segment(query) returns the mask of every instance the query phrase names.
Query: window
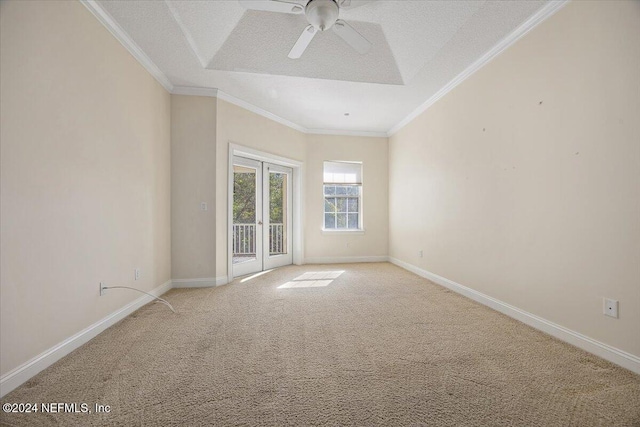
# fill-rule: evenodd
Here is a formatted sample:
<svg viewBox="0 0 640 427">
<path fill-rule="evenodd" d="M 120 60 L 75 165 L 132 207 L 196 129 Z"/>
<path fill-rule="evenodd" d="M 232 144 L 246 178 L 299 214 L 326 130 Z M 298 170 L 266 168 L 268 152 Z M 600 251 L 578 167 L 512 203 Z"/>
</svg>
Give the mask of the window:
<svg viewBox="0 0 640 427">
<path fill-rule="evenodd" d="M 362 230 L 362 205 L 361 201 L 362 193 L 362 164 L 353 162 L 324 161 L 324 230 Z"/>
</svg>

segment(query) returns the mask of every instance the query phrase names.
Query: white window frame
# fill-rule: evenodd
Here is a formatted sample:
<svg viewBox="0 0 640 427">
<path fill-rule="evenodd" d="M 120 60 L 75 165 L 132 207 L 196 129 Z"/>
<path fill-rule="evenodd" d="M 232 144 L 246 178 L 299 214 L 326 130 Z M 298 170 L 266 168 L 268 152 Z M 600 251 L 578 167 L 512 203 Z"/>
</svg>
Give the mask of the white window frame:
<svg viewBox="0 0 640 427">
<path fill-rule="evenodd" d="M 326 183 L 323 178 L 322 189 L 322 225 L 321 230 L 323 234 L 343 234 L 347 233 L 352 234 L 364 234 L 363 210 L 363 202 L 364 180 L 361 179 L 362 182 L 356 183 Z M 342 198 L 346 199 L 358 197 L 358 228 L 326 228 L 325 219 L 325 215 L 332 212 L 326 212 L 325 204 L 327 198 Z M 359 187 L 358 196 L 350 195 L 326 195 L 325 192 L 327 186 L 342 187 Z M 343 162 L 346 163 L 358 163 L 362 169 L 363 166 L 361 162 Z M 348 206 L 347 208 L 347 226 L 348 224 Z M 324 162 L 323 164 L 323 173 L 324 171 Z"/>
</svg>

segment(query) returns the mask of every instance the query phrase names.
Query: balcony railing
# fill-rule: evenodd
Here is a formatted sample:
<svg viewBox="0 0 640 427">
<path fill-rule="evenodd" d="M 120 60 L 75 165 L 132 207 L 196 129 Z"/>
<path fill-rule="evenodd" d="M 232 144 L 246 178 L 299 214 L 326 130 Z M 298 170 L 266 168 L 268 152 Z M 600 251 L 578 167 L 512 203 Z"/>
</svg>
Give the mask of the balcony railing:
<svg viewBox="0 0 640 427">
<path fill-rule="evenodd" d="M 286 249 L 284 246 L 284 229 L 283 224 L 270 224 L 269 243 L 270 255 L 275 255 L 282 254 L 286 253 Z"/>
<path fill-rule="evenodd" d="M 256 225 L 254 224 L 233 224 L 233 256 L 248 256 L 252 255 L 255 256 L 255 241 L 256 233 L 255 235 Z"/>
<path fill-rule="evenodd" d="M 256 253 L 256 224 L 233 224 L 233 254 L 234 258 L 246 258 L 255 257 Z M 269 251 L 270 255 L 286 254 L 286 247 L 283 224 L 269 224 Z"/>
</svg>

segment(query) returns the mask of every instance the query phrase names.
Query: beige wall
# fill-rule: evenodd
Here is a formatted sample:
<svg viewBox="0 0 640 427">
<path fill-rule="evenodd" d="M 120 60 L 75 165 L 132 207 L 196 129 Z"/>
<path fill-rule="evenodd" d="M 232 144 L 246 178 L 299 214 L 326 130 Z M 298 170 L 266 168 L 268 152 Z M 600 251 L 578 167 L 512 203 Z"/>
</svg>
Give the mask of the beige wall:
<svg viewBox="0 0 640 427">
<path fill-rule="evenodd" d="M 215 224 L 216 132 L 216 98 L 206 97 L 171 95 L 171 211 L 172 279 L 180 279 L 215 278 L 216 242 Z M 201 202 L 207 203 L 207 211 L 201 210 Z"/>
<path fill-rule="evenodd" d="M 390 139 L 390 255 L 474 289 L 629 353 L 640 356 L 640 119 L 640 2 L 572 2 L 450 93 Z M 620 319 L 602 316 L 603 296 L 620 300 Z M 424 259 L 417 256 L 418 250 L 424 250 Z"/>
<path fill-rule="evenodd" d="M 305 258 L 324 258 L 370 256 L 386 256 L 388 244 L 388 202 L 387 163 L 388 147 L 386 138 L 374 138 L 342 136 L 307 135 L 242 108 L 222 100 L 218 100 L 217 116 L 216 191 L 216 276 L 220 278 L 227 276 L 228 152 L 230 142 L 272 154 L 303 162 L 303 193 L 302 208 Z M 325 235 L 321 234 L 322 218 L 322 164 L 323 160 L 352 160 L 363 161 L 365 186 L 364 195 L 364 218 L 366 231 L 364 235 Z"/>
<path fill-rule="evenodd" d="M 98 297 L 98 282 L 150 290 L 172 278 L 185 279 L 227 277 L 227 191 L 228 144 L 232 142 L 303 162 L 305 257 L 314 259 L 389 255 L 450 279 L 635 355 L 640 355 L 640 121 L 639 2 L 573 2 L 442 99 L 390 139 L 307 135 L 216 98 L 170 96 L 79 2 L 0 2 L 1 225 L 0 270 L 1 375 L 139 297 L 122 290 Z M 364 163 L 364 235 L 322 235 L 322 164 L 323 160 L 356 160 Z M 602 296 L 620 299 L 620 320 L 602 316 Z M 142 280 L 133 281 L 133 268 L 142 269 Z M 209 203 L 207 212 L 199 210 L 202 201 Z"/>
<path fill-rule="evenodd" d="M 305 225 L 304 229 L 305 239 L 305 257 L 315 262 L 321 261 L 325 258 L 386 256 L 388 248 L 388 140 L 384 138 L 375 138 L 344 136 L 307 135 Z M 323 219 L 323 163 L 326 160 L 359 161 L 363 162 L 363 218 L 364 234 L 346 233 L 322 233 Z"/>
<path fill-rule="evenodd" d="M 4 374 L 139 297 L 137 293 L 121 290 L 99 297 L 99 283 L 134 286 L 149 291 L 170 279 L 170 99 L 168 94 L 93 16 L 78 2 L 23 1 L 0 3 L 0 134 L 1 168 L 0 345 L 2 352 L 0 372 Z M 133 281 L 135 267 L 142 268 L 142 277 L 138 282 Z"/>
<path fill-rule="evenodd" d="M 228 182 L 229 143 L 234 143 L 276 155 L 299 161 L 304 162 L 306 153 L 305 134 L 225 101 L 218 99 L 216 170 L 216 274 L 218 278 L 227 276 L 227 248 Z"/>
</svg>

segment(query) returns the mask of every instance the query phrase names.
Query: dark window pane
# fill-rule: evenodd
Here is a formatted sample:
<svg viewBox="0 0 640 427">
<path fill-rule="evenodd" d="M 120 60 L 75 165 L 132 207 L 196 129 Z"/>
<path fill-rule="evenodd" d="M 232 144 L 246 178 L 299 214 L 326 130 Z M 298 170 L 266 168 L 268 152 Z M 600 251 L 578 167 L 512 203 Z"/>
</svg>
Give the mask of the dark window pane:
<svg viewBox="0 0 640 427">
<path fill-rule="evenodd" d="M 240 224 L 255 223 L 256 217 L 256 172 L 246 173 L 234 172 L 234 179 L 233 212 L 233 224 Z"/>
<path fill-rule="evenodd" d="M 324 187 L 324 194 L 327 195 L 335 195 L 336 193 L 336 188 L 335 186 L 327 185 L 325 186 Z"/>
<path fill-rule="evenodd" d="M 359 212 L 358 207 L 358 198 L 349 198 L 348 201 L 348 212 L 353 213 L 357 213 Z"/>
<path fill-rule="evenodd" d="M 347 212 L 347 199 L 343 198 L 338 198 L 337 201 L 337 212 Z"/>
<path fill-rule="evenodd" d="M 348 228 L 353 229 L 357 229 L 358 227 L 358 214 L 348 214 Z"/>
<path fill-rule="evenodd" d="M 286 199 L 286 181 L 287 175 L 282 173 L 269 173 L 269 184 L 270 188 L 269 193 L 270 197 L 269 204 L 269 210 L 270 222 L 274 224 L 282 224 L 284 212 L 286 211 L 285 205 Z"/>
<path fill-rule="evenodd" d="M 335 198 L 325 197 L 325 212 L 329 212 L 330 213 L 335 212 L 336 204 L 336 200 Z"/>
<path fill-rule="evenodd" d="M 360 192 L 360 186 L 350 186 L 348 187 L 347 188 L 347 195 L 354 196 L 358 196 Z"/>
<path fill-rule="evenodd" d="M 337 186 L 336 189 L 336 194 L 339 195 L 346 195 L 347 193 L 347 186 Z"/>
<path fill-rule="evenodd" d="M 337 216 L 337 228 L 339 229 L 343 229 L 347 228 L 347 214 L 345 213 L 338 213 Z"/>
<path fill-rule="evenodd" d="M 336 223 L 335 214 L 325 214 L 325 228 L 327 229 L 331 229 L 336 228 Z"/>
</svg>

